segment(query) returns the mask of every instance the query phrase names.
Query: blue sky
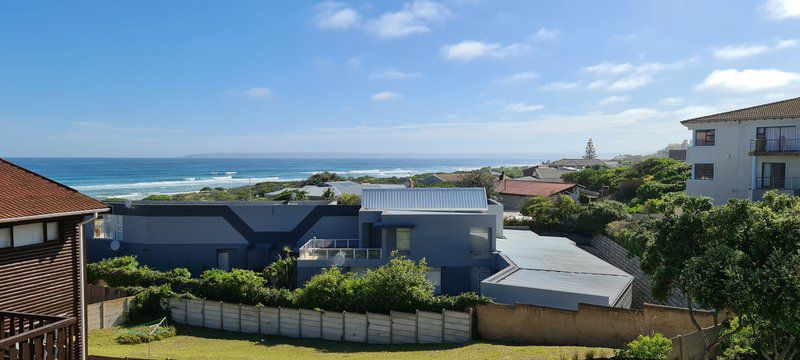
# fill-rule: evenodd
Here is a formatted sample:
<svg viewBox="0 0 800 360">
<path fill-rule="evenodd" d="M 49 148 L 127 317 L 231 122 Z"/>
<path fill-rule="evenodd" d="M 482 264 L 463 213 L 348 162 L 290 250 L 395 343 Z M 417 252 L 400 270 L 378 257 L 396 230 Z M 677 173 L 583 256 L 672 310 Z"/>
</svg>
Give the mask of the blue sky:
<svg viewBox="0 0 800 360">
<path fill-rule="evenodd" d="M 800 0 L 714 1 L 517 1 L 460 0 L 391 2 L 211 1 L 104 1 L 40 2 L 7 0 L 0 5 L 0 156 L 173 156 L 210 152 L 365 152 L 403 155 L 425 153 L 578 154 L 591 136 L 602 155 L 650 152 L 689 136 L 679 121 L 693 116 L 800 96 Z"/>
</svg>

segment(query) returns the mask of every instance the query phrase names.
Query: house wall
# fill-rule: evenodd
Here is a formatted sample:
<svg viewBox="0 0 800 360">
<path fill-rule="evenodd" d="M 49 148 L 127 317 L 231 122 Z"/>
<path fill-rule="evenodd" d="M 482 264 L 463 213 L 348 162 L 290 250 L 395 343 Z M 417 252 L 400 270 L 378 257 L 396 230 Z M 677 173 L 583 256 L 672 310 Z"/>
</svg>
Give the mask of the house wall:
<svg viewBox="0 0 800 360">
<path fill-rule="evenodd" d="M 0 249 L 0 310 L 59 316 L 64 315 L 77 318 L 80 332 L 83 324 L 83 312 L 80 301 L 81 296 L 80 285 L 80 245 L 78 224 L 83 218 L 79 216 L 0 224 L 0 227 L 19 225 L 33 222 L 37 223 L 59 221 L 60 239 L 22 247 Z"/>
<path fill-rule="evenodd" d="M 787 177 L 800 177 L 800 156 L 775 156 L 771 155 L 753 156 L 749 155 L 750 141 L 756 138 L 756 131 L 757 127 L 778 126 L 800 126 L 800 119 L 775 119 L 767 120 L 723 121 L 685 124 L 691 130 L 715 129 L 715 146 L 691 146 L 687 148 L 686 162 L 693 165 L 699 163 L 714 163 L 714 180 L 696 180 L 692 179 L 687 182 L 687 194 L 708 196 L 714 199 L 714 204 L 721 205 L 733 198 L 752 199 L 753 163 L 755 158 L 757 172 L 756 176 L 761 176 L 761 165 L 765 162 L 786 162 Z M 760 200 L 760 193 L 756 191 L 757 195 L 755 200 Z"/>
<path fill-rule="evenodd" d="M 113 204 L 113 213 L 123 217 L 123 229 L 120 249 L 115 252 L 110 250 L 110 239 L 90 239 L 87 254 L 91 262 L 114 256 L 135 255 L 142 264 L 164 270 L 176 267 L 187 267 L 194 275 L 217 266 L 217 251 L 230 250 L 230 267 L 260 270 L 275 259 L 284 246 L 298 247 L 313 237 L 324 238 L 358 238 L 358 206 L 307 204 L 257 203 L 208 203 L 198 204 L 180 203 L 134 204 L 132 209 L 120 204 Z M 90 227 L 86 234 L 95 234 Z"/>
<path fill-rule="evenodd" d="M 521 210 L 524 204 L 530 197 L 526 196 L 514 195 L 504 194 L 500 194 L 498 200 L 503 206 L 504 210 L 509 211 L 517 211 Z"/>
</svg>

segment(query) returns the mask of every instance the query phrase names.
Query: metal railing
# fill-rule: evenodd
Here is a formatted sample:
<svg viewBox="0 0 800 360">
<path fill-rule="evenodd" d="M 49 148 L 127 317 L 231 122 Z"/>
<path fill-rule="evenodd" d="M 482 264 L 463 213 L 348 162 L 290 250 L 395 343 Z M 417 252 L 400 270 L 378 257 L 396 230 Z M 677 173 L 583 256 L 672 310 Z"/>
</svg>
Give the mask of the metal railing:
<svg viewBox="0 0 800 360">
<path fill-rule="evenodd" d="M 750 142 L 750 151 L 753 152 L 800 152 L 800 139 L 752 139 Z"/>
<path fill-rule="evenodd" d="M 304 260 L 315 260 L 332 259 L 338 255 L 345 259 L 382 259 L 382 249 L 378 248 L 359 248 L 359 239 L 319 239 L 313 238 L 300 247 L 299 252 L 299 259 Z"/>
<path fill-rule="evenodd" d="M 796 177 L 757 177 L 757 185 L 758 189 L 770 189 L 793 190 L 800 190 L 800 178 Z"/>
<path fill-rule="evenodd" d="M 0 311 L 0 359 L 76 359 L 80 358 L 78 343 L 80 337 L 76 318 L 72 317 L 50 316 L 26 313 Z"/>
</svg>

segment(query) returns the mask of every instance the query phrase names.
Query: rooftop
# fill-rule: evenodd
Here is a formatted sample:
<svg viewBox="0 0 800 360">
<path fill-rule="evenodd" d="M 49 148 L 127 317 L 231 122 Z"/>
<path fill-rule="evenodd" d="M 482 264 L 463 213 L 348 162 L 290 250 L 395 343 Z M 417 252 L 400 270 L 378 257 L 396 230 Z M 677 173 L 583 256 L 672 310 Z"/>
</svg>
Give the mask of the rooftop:
<svg viewBox="0 0 800 360">
<path fill-rule="evenodd" d="M 363 191 L 362 210 L 397 210 L 420 211 L 486 211 L 488 207 L 487 197 L 484 188 L 404 188 L 400 189 L 386 188 L 365 188 Z"/>
<path fill-rule="evenodd" d="M 549 196 L 569 190 L 577 186 L 576 184 L 559 182 L 533 181 L 505 179 L 498 184 L 497 190 L 499 194 L 529 196 Z"/>
<path fill-rule="evenodd" d="M 793 118 L 800 118 L 800 97 L 749 107 L 741 109 L 725 112 L 694 118 L 681 121 L 682 124 L 687 124 L 718 121 L 732 121 L 745 120 L 768 119 Z"/>
<path fill-rule="evenodd" d="M 110 207 L 104 203 L 82 194 L 73 189 L 2 159 L 0 159 L 0 210 L 0 222 L 16 221 L 54 215 L 82 214 L 105 211 Z"/>
<path fill-rule="evenodd" d="M 498 238 L 496 245 L 498 251 L 508 259 L 511 266 L 483 281 L 504 285 L 540 289 L 577 294 L 583 294 L 607 297 L 610 305 L 615 304 L 634 280 L 632 276 L 581 249 L 568 238 L 541 236 L 531 231 L 504 229 L 505 239 Z"/>
<path fill-rule="evenodd" d="M 552 165 L 559 166 L 568 166 L 572 165 L 583 166 L 606 165 L 610 164 L 605 160 L 594 158 L 564 158 L 552 162 Z"/>
<path fill-rule="evenodd" d="M 540 179 L 557 179 L 557 180 L 561 179 L 561 175 L 568 173 L 575 172 L 575 170 L 562 169 L 545 167 L 539 167 L 534 171 Z"/>
</svg>

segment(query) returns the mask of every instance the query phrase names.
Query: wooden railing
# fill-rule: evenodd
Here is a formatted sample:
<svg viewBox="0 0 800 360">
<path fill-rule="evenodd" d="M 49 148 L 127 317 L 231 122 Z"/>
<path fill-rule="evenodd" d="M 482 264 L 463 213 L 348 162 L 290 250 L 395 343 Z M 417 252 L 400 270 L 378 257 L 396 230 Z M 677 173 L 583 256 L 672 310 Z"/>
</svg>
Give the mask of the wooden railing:
<svg viewBox="0 0 800 360">
<path fill-rule="evenodd" d="M 77 320 L 73 317 L 50 316 L 26 313 L 0 311 L 0 360 L 57 359 L 71 360 L 80 358 L 78 343 L 79 334 Z"/>
</svg>

